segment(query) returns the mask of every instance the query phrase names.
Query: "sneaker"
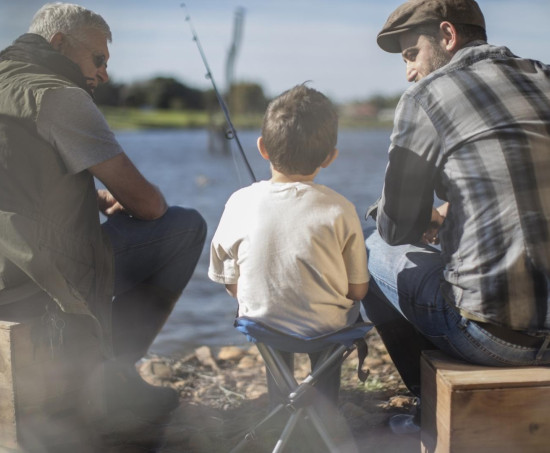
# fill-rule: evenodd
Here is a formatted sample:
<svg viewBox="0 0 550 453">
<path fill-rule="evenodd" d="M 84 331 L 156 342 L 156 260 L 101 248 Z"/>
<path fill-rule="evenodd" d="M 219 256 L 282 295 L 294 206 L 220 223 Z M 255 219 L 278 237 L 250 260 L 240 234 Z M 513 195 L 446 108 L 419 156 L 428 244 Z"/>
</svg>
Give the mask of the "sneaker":
<svg viewBox="0 0 550 453">
<path fill-rule="evenodd" d="M 390 428 L 394 434 L 402 435 L 403 434 L 411 434 L 419 432 L 422 429 L 416 415 L 408 414 L 398 414 L 390 417 L 389 424 Z"/>
</svg>

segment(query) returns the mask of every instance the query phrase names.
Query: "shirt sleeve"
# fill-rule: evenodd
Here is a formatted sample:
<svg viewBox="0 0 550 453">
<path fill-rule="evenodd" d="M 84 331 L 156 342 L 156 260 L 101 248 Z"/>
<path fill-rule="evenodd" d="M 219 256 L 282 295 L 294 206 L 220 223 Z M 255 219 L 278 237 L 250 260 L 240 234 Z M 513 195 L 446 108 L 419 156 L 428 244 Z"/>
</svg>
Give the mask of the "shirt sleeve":
<svg viewBox="0 0 550 453">
<path fill-rule="evenodd" d="M 389 161 L 386 171 L 383 193 L 378 207 L 377 218 L 377 226 L 382 238 L 391 245 L 396 245 L 417 242 L 426 230 L 430 221 L 434 198 L 435 177 L 438 159 L 441 155 L 441 143 L 437 132 L 424 109 L 411 98 L 404 95 L 397 108 L 389 153 Z"/>
<path fill-rule="evenodd" d="M 210 252 L 210 262 L 208 272 L 208 277 L 215 282 L 225 284 L 234 284 L 238 282 L 239 274 L 239 269 L 237 260 L 238 244 L 238 240 L 235 235 L 239 228 L 238 219 L 235 219 L 231 207 L 230 199 L 226 205 L 223 213 L 211 243 Z"/>
<path fill-rule="evenodd" d="M 83 89 L 70 87 L 47 90 L 41 100 L 41 105 L 37 119 L 37 129 L 40 136 L 48 142 L 57 150 L 69 173 L 75 174 L 110 159 L 123 152 L 123 150 L 108 125 L 104 117 L 88 94 Z"/>
</svg>

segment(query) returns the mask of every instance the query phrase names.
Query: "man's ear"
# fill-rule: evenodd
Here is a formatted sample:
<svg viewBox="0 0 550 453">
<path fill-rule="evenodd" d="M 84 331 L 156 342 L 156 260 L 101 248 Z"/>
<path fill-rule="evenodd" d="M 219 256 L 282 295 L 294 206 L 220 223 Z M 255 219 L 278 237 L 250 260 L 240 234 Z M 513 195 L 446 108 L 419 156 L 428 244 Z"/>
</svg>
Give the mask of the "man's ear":
<svg viewBox="0 0 550 453">
<path fill-rule="evenodd" d="M 61 32 L 56 32 L 50 40 L 50 45 L 56 50 L 62 53 L 63 49 L 65 45 L 66 39 L 65 35 Z"/>
<path fill-rule="evenodd" d="M 269 156 L 264 144 L 262 135 L 257 140 L 257 147 L 261 155 L 265 160 L 269 160 Z"/>
<path fill-rule="evenodd" d="M 321 165 L 322 168 L 325 168 L 329 166 L 337 157 L 339 152 L 338 149 L 334 148 L 327 156 Z"/>
<path fill-rule="evenodd" d="M 440 23 L 440 29 L 442 36 L 444 44 L 446 50 L 454 55 L 460 48 L 460 40 L 456 29 L 454 25 L 448 21 L 444 21 Z"/>
</svg>

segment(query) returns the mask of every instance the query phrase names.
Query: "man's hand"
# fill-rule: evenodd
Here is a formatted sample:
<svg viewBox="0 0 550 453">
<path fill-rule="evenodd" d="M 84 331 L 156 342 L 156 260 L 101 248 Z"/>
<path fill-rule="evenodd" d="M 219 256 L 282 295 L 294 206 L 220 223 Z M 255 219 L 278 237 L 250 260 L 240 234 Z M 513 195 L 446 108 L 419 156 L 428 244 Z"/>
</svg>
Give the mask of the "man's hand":
<svg viewBox="0 0 550 453">
<path fill-rule="evenodd" d="M 425 244 L 439 244 L 438 232 L 446 217 L 449 205 L 449 203 L 445 203 L 437 208 L 433 208 L 430 222 L 427 230 L 422 237 L 421 242 Z"/>
<path fill-rule="evenodd" d="M 167 204 L 160 190 L 144 178 L 125 153 L 121 153 L 112 158 L 89 168 L 93 176 L 100 180 L 108 190 L 109 196 L 104 195 L 100 203 L 100 208 L 106 215 L 110 215 L 121 210 L 138 219 L 147 220 L 154 220 L 159 218 L 167 211 Z"/>
<path fill-rule="evenodd" d="M 117 212 L 126 212 L 124 207 L 118 202 L 108 190 L 103 189 L 99 189 L 97 192 L 97 198 L 99 209 L 104 215 L 109 216 L 114 214 Z"/>
</svg>

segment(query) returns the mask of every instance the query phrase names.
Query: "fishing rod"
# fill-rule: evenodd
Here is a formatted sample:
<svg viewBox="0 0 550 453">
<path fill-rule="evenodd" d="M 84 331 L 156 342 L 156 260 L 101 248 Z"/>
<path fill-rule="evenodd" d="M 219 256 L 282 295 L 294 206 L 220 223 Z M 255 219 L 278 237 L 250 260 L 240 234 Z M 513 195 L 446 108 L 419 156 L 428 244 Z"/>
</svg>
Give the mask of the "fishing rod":
<svg viewBox="0 0 550 453">
<path fill-rule="evenodd" d="M 181 3 L 181 7 L 186 11 L 186 15 L 185 19 L 189 24 L 193 39 L 195 41 L 204 65 L 207 72 L 205 77 L 210 80 L 219 104 L 222 110 L 229 128 L 225 135 L 227 139 L 234 139 L 237 145 L 246 167 L 253 181 L 256 182 L 257 180 L 253 171 L 245 154 L 242 146 L 237 134 L 237 132 L 231 120 L 228 108 L 217 87 L 198 36 L 193 25 L 185 3 Z"/>
</svg>

